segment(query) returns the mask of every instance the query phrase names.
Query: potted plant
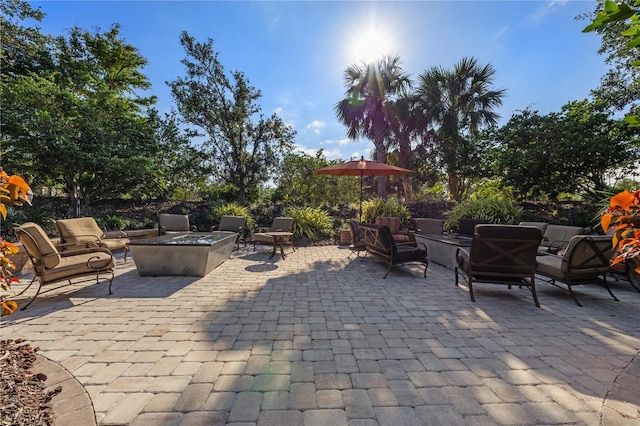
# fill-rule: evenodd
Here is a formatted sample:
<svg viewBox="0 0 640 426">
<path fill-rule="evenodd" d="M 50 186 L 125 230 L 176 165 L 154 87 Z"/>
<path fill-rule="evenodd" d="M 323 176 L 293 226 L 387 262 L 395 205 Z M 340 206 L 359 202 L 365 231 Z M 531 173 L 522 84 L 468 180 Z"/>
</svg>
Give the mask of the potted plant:
<svg viewBox="0 0 640 426">
<path fill-rule="evenodd" d="M 343 222 L 343 223 L 339 232 L 339 241 L 340 245 L 348 245 L 352 243 L 352 238 L 349 224 L 347 222 Z"/>
</svg>

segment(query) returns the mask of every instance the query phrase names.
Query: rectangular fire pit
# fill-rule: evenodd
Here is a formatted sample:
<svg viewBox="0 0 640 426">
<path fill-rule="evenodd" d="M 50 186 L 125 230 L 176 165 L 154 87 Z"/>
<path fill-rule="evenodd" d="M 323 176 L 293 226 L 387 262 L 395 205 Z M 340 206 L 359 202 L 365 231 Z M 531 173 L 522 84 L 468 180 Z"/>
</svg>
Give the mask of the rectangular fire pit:
<svg viewBox="0 0 640 426">
<path fill-rule="evenodd" d="M 209 233 L 190 232 L 166 235 L 150 239 L 133 241 L 129 243 L 130 250 L 140 276 L 164 276 L 168 275 L 187 276 L 205 276 L 231 256 L 238 233 L 225 231 L 216 231 Z"/>
</svg>

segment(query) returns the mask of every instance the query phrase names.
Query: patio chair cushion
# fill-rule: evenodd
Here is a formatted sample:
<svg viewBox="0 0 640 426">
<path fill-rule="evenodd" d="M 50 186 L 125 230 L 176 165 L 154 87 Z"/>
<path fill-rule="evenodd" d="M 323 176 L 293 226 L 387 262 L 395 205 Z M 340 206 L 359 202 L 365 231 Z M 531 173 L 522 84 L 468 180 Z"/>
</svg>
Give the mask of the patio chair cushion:
<svg viewBox="0 0 640 426">
<path fill-rule="evenodd" d="M 422 218 L 416 218 L 415 221 L 416 229 L 416 233 L 423 234 L 442 234 L 444 227 L 444 219 Z"/>
<path fill-rule="evenodd" d="M 21 239 L 21 242 L 29 254 L 42 263 L 45 268 L 54 268 L 60 263 L 61 257 L 58 252 L 58 251 L 49 238 L 44 232 L 40 226 L 32 222 L 28 222 L 19 226 L 22 228 L 32 236 L 33 240 L 29 238 Z"/>
<path fill-rule="evenodd" d="M 54 223 L 57 229 L 61 239 L 65 243 L 88 242 L 99 240 L 104 236 L 104 232 L 98 226 L 94 218 L 90 217 L 80 217 L 82 218 L 64 219 L 56 220 Z"/>
<path fill-rule="evenodd" d="M 375 220 L 375 224 L 379 225 L 383 225 L 388 227 L 393 237 L 396 242 L 406 242 L 410 241 L 410 236 L 406 233 L 402 233 L 400 230 L 401 223 L 399 217 L 377 217 Z"/>
<path fill-rule="evenodd" d="M 481 224 L 489 224 L 490 221 L 482 219 L 461 218 L 458 225 L 457 230 L 458 235 L 472 237 L 474 234 L 475 226 Z"/>
<path fill-rule="evenodd" d="M 159 216 L 158 226 L 159 228 L 159 234 L 163 235 L 167 232 L 183 232 L 196 231 L 195 226 L 190 225 L 189 219 L 188 215 L 177 214 L 173 214 L 161 213 Z"/>
<path fill-rule="evenodd" d="M 92 243 L 100 247 L 104 247 L 111 251 L 125 250 L 125 261 L 127 256 L 130 240 L 125 232 L 119 230 L 119 236 L 108 239 L 93 217 L 82 217 L 80 218 L 62 219 L 54 221 L 54 225 L 57 230 L 61 240 L 64 244 L 76 243 L 86 246 L 86 243 Z M 67 245 L 66 249 L 71 249 L 75 247 Z"/>
</svg>

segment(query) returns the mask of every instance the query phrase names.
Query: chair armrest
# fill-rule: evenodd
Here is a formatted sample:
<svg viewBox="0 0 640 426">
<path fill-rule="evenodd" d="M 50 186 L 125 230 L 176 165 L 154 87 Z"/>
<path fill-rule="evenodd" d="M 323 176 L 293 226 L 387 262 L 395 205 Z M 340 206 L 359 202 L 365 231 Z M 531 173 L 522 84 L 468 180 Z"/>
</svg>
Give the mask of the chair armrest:
<svg viewBox="0 0 640 426">
<path fill-rule="evenodd" d="M 119 230 L 115 230 L 117 231 L 111 231 L 115 233 L 115 236 L 113 237 L 106 237 L 106 235 L 103 235 L 103 239 L 106 238 L 129 238 L 128 235 L 125 231 Z"/>
<path fill-rule="evenodd" d="M 196 225 L 191 225 L 190 227 L 190 231 L 193 232 L 197 232 L 198 230 Z"/>
<path fill-rule="evenodd" d="M 100 247 L 101 240 L 97 238 L 92 241 L 84 241 L 65 243 L 59 243 L 55 244 L 56 248 L 61 255 L 65 252 L 71 252 L 77 250 L 84 250 L 88 248 Z M 85 248 L 77 248 L 83 246 Z"/>
<path fill-rule="evenodd" d="M 52 255 L 58 255 L 58 254 L 62 257 L 67 257 L 76 255 L 92 253 L 101 252 L 106 253 L 112 255 L 111 251 L 106 248 L 102 247 L 94 246 L 90 246 L 92 247 L 87 247 L 82 249 L 66 250 L 63 252 L 56 254 L 49 254 Z"/>
<path fill-rule="evenodd" d="M 561 250 L 567 247 L 569 243 L 569 241 L 557 240 L 549 243 L 547 251 L 552 254 L 556 254 Z"/>
<path fill-rule="evenodd" d="M 425 244 L 420 242 L 415 242 L 408 241 L 410 242 L 395 243 L 394 246 L 397 247 L 410 247 L 425 250 L 423 251 L 427 252 L 427 248 Z"/>
<path fill-rule="evenodd" d="M 457 267 L 464 271 L 465 274 L 468 273 L 468 268 L 469 266 L 468 259 L 470 259 L 470 255 L 468 251 L 461 247 L 458 247 L 456 250 L 455 259 L 455 263 Z M 465 258 L 467 261 L 467 268 L 464 268 L 464 262 Z"/>
</svg>

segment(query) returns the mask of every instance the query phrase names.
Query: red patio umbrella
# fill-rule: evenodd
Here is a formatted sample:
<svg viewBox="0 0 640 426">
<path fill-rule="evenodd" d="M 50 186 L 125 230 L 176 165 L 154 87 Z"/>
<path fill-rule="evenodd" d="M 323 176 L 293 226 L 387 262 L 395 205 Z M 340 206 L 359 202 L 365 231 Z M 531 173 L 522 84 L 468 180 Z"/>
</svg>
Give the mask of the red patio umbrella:
<svg viewBox="0 0 640 426">
<path fill-rule="evenodd" d="M 337 164 L 332 166 L 321 168 L 316 170 L 316 174 L 321 174 L 337 176 L 360 176 L 360 200 L 359 219 L 361 222 L 363 192 L 363 176 L 370 176 L 374 177 L 381 176 L 404 175 L 414 172 L 413 171 L 399 167 L 367 160 L 361 157 L 361 159 Z"/>
</svg>

